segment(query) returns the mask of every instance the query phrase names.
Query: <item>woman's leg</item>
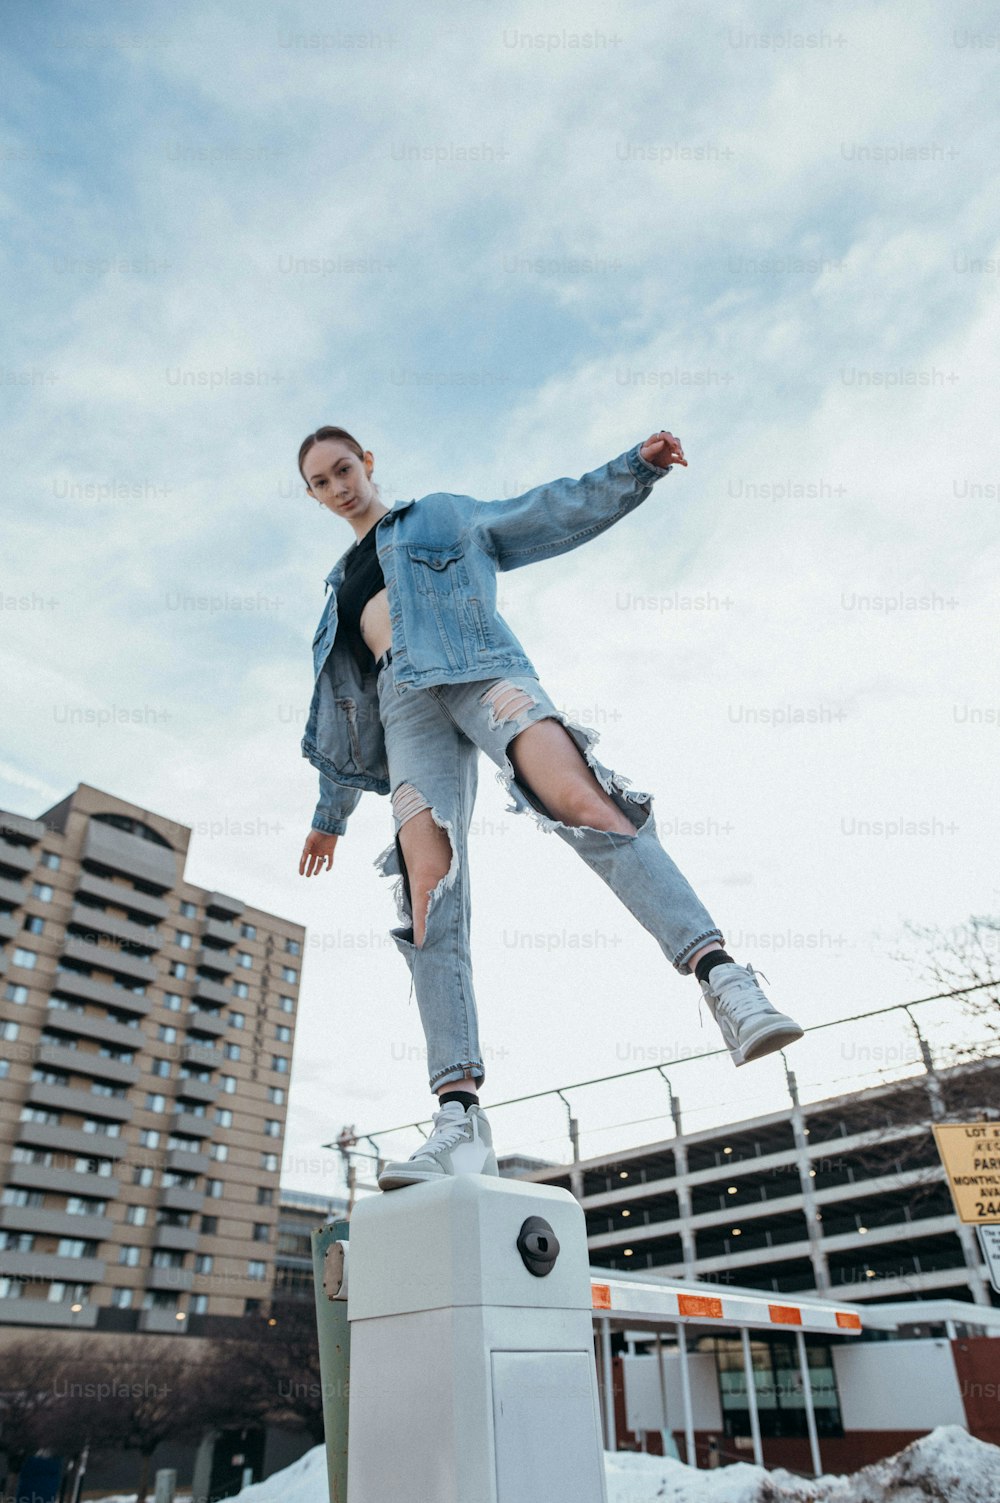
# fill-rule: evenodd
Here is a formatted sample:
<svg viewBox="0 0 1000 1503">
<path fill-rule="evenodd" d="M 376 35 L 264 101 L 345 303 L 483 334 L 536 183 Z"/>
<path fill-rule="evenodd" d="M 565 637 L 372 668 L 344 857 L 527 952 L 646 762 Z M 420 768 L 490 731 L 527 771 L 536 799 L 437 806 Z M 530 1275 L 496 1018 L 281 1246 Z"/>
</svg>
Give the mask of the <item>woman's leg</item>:
<svg viewBox="0 0 1000 1503">
<path fill-rule="evenodd" d="M 533 811 L 543 828 L 554 829 L 607 884 L 655 939 L 680 974 L 691 974 L 699 957 L 723 946 L 723 934 L 658 840 L 650 795 L 630 791 L 625 780 L 600 764 L 590 750 L 596 735 L 565 720 L 535 678 L 518 677 L 460 685 L 435 686 L 427 692 L 439 699 L 461 730 L 493 759 L 514 801 L 514 809 Z"/>
<path fill-rule="evenodd" d="M 476 792 L 478 752 L 425 689 L 395 694 L 391 663 L 379 676 L 378 690 L 388 758 L 395 840 L 376 862 L 383 873 L 399 876 L 396 894 L 401 926 L 390 931 L 410 970 L 427 1046 L 430 1089 L 478 1087 L 485 1081 L 471 968 L 467 836 Z"/>
</svg>

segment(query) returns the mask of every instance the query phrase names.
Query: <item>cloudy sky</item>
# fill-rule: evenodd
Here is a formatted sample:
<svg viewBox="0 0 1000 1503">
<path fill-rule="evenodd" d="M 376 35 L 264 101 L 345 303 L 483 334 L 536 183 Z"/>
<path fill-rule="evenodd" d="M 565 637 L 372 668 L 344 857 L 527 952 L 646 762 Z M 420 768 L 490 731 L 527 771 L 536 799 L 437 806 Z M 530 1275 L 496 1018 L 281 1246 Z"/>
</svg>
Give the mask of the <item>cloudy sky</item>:
<svg viewBox="0 0 1000 1503">
<path fill-rule="evenodd" d="M 385 4 L 350 10 L 279 0 L 265 8 L 185 0 L 99 7 L 56 0 L 6 14 L 6 107 L 2 127 L 4 337 L 1 806 L 35 815 L 84 781 L 193 826 L 187 877 L 309 926 L 287 1146 L 287 1183 L 316 1191 L 339 1188 L 336 1157 L 318 1149 L 346 1123 L 370 1133 L 429 1113 L 423 1041 L 404 963 L 386 934 L 394 916 L 389 885 L 372 867 L 391 835 L 388 800 L 365 796 L 328 874 L 307 883 L 296 870 L 316 797 L 316 775 L 299 753 L 325 575 L 352 535 L 302 494 L 294 460 L 301 437 L 320 423 L 343 424 L 372 449 L 386 502 L 449 489 L 489 500 L 594 468 L 664 426 L 681 436 L 690 465 L 661 480 L 642 509 L 582 550 L 502 577 L 501 602 L 557 704 L 601 732 L 598 755 L 652 795 L 662 839 L 724 929 L 735 958 L 764 970 L 773 1000 L 812 1027 L 934 991 L 899 955 L 907 922 L 953 926 L 1000 903 L 996 873 L 998 444 L 997 29 L 973 3 L 718 3 Z M 489 1104 L 660 1062 L 693 1128 L 786 1104 L 779 1061 L 736 1072 L 725 1055 L 685 1063 L 719 1043 L 693 981 L 670 970 L 655 943 L 561 842 L 514 815 L 485 762 L 472 842 L 474 947 Z M 907 1067 L 914 1045 L 897 1019 L 821 1029 L 788 1053 L 804 1096 L 828 1095 L 879 1069 Z M 665 1135 L 666 1087 L 658 1072 L 571 1093 L 587 1154 Z M 492 1113 L 499 1148 L 563 1157 L 566 1108 L 555 1096 Z M 383 1140 L 408 1153 L 416 1135 Z"/>
</svg>

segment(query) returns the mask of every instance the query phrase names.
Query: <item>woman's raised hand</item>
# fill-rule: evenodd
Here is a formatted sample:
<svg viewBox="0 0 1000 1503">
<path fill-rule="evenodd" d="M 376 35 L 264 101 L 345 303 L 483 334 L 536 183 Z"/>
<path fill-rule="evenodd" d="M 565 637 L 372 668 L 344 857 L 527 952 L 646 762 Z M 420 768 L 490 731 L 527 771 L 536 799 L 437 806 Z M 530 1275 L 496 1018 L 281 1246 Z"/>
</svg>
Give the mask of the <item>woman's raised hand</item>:
<svg viewBox="0 0 1000 1503">
<path fill-rule="evenodd" d="M 335 847 L 339 837 L 311 829 L 305 841 L 299 865 L 299 874 L 307 877 L 319 874 L 323 869 L 332 869 Z"/>
<path fill-rule="evenodd" d="M 676 464 L 687 466 L 680 441 L 670 433 L 662 430 L 646 440 L 640 450 L 641 457 L 648 462 L 660 468 L 665 468 L 669 465 Z"/>
</svg>

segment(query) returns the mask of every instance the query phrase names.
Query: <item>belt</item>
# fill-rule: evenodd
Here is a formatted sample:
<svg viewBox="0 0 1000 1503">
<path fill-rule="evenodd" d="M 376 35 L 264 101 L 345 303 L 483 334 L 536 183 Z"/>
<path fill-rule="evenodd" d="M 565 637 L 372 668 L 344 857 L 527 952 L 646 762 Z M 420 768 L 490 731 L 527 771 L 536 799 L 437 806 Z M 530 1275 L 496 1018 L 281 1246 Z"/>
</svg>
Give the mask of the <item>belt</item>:
<svg viewBox="0 0 1000 1503">
<path fill-rule="evenodd" d="M 376 670 L 377 674 L 381 672 L 392 661 L 393 653 L 391 647 L 376 660 Z"/>
</svg>

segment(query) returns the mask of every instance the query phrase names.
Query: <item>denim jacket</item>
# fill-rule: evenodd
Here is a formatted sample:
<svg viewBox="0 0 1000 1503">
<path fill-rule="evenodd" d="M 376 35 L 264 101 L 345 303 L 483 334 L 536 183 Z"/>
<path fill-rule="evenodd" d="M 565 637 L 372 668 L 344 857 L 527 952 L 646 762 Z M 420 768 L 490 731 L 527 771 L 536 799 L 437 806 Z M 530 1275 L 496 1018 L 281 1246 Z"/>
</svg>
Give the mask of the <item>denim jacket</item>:
<svg viewBox="0 0 1000 1503">
<path fill-rule="evenodd" d="M 391 627 L 394 681 L 398 692 L 433 684 L 458 683 L 510 675 L 538 675 L 515 635 L 496 609 L 496 573 L 562 554 L 600 534 L 647 499 L 654 482 L 671 471 L 645 462 L 638 445 L 580 479 L 560 478 L 511 499 L 483 502 L 464 495 L 437 493 L 398 503 L 376 523 L 376 548 L 385 579 Z M 320 796 L 311 827 L 319 832 L 341 835 L 364 790 L 389 794 L 389 776 L 374 670 L 363 672 L 337 629 L 337 594 L 344 576 L 348 549 L 326 577 L 327 599 L 313 642 L 314 689 L 300 751 L 320 773 Z"/>
</svg>

